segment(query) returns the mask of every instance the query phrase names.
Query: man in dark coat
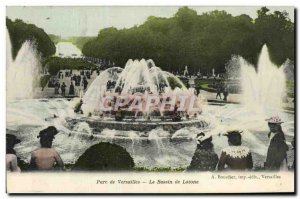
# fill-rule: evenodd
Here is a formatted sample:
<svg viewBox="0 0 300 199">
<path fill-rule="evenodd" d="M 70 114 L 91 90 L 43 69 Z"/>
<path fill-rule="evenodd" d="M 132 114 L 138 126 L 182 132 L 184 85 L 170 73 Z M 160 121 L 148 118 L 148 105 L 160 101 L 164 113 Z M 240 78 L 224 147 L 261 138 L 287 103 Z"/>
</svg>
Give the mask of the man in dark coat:
<svg viewBox="0 0 300 199">
<path fill-rule="evenodd" d="M 269 140 L 270 138 L 270 143 L 268 148 L 266 161 L 265 164 L 265 169 L 268 170 L 287 170 L 287 155 L 288 147 L 285 141 L 285 137 L 281 127 L 282 120 L 277 116 L 274 117 L 270 117 L 272 118 L 265 120 L 269 123 L 268 124 L 270 131 L 268 134 Z"/>
<path fill-rule="evenodd" d="M 212 136 L 208 134 L 206 135 L 203 133 L 201 133 L 197 135 L 197 147 L 190 164 L 187 169 L 187 171 L 212 171 L 216 169 L 216 166 L 218 162 L 218 155 L 215 153 L 214 148 L 212 142 Z"/>
<path fill-rule="evenodd" d="M 84 78 L 83 81 L 84 90 L 86 90 L 88 85 L 88 82 L 86 78 Z"/>
<path fill-rule="evenodd" d="M 60 85 L 59 81 L 56 81 L 55 86 L 55 94 L 59 94 Z"/>
<path fill-rule="evenodd" d="M 61 92 L 62 96 L 65 96 L 65 92 L 66 86 L 64 82 L 63 82 L 61 86 Z"/>
<path fill-rule="evenodd" d="M 223 90 L 223 94 L 224 98 L 222 99 L 225 101 L 227 101 L 228 93 L 229 95 L 229 90 L 228 85 L 224 85 Z"/>
<path fill-rule="evenodd" d="M 219 97 L 221 99 L 222 99 L 221 95 L 222 89 L 221 85 L 219 84 L 221 83 L 217 83 L 217 87 L 216 88 L 217 92 L 216 99 Z"/>
</svg>

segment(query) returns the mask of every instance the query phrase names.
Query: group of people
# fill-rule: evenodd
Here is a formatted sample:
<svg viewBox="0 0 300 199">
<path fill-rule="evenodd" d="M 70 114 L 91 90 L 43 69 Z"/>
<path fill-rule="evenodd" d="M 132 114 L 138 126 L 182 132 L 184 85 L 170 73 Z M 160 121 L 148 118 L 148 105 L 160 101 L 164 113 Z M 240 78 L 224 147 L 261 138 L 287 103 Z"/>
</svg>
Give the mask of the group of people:
<svg viewBox="0 0 300 199">
<path fill-rule="evenodd" d="M 35 150 L 31 154 L 29 169 L 32 171 L 43 171 L 64 170 L 64 164 L 62 159 L 56 150 L 52 147 L 52 143 L 54 138 L 58 131 L 54 126 L 50 126 L 45 129 L 41 130 L 36 138 L 39 138 L 41 147 Z M 16 155 L 14 148 L 15 145 L 21 142 L 16 136 L 11 134 L 6 134 L 6 170 L 12 172 L 20 172 L 21 170 L 18 164 L 18 159 Z"/>
<path fill-rule="evenodd" d="M 223 100 L 226 101 L 227 101 L 227 98 L 229 94 L 229 90 L 228 85 L 223 85 L 219 82 L 215 85 L 217 94 L 216 97 L 217 100 L 218 98 L 219 97 L 222 101 L 221 93 L 223 93 Z"/>
<path fill-rule="evenodd" d="M 86 89 L 88 84 L 88 80 L 86 80 L 91 78 L 88 78 L 88 77 L 84 75 L 82 78 L 81 75 L 75 75 L 71 77 L 71 82 L 76 86 L 80 86 L 81 84 L 84 88 L 85 91 Z"/>
<path fill-rule="evenodd" d="M 61 85 L 59 82 L 60 81 L 57 81 L 54 88 L 54 94 L 59 95 L 57 94 L 61 94 L 61 96 L 65 97 L 66 93 L 66 88 L 67 86 L 63 81 Z M 73 83 L 72 81 L 69 87 L 69 95 L 75 95 L 75 88 Z"/>
<path fill-rule="evenodd" d="M 88 83 L 87 77 L 85 75 L 82 80 L 80 75 L 74 75 L 72 76 L 71 77 L 71 82 L 69 87 L 69 91 L 68 95 L 75 95 L 75 86 L 83 86 L 83 91 L 85 91 L 87 89 Z M 66 94 L 66 88 L 67 86 L 63 81 L 61 85 L 58 80 L 57 80 L 55 84 L 54 85 L 54 94 L 58 95 L 58 94 L 62 93 L 60 94 L 64 97 Z M 78 94 L 80 94 L 79 92 L 78 90 Z"/>
<path fill-rule="evenodd" d="M 227 136 L 229 145 L 222 150 L 220 157 L 215 153 L 211 135 L 203 133 L 199 133 L 197 136 L 197 147 L 191 162 L 186 171 L 212 171 L 216 170 L 220 171 L 225 170 L 253 170 L 253 161 L 251 151 L 248 147 L 242 145 L 242 131 L 236 130 L 231 131 L 228 131 L 223 135 Z M 41 147 L 35 150 L 31 153 L 30 168 L 33 171 L 43 171 L 64 170 L 64 164 L 60 156 L 56 150 L 52 148 L 52 143 L 58 131 L 54 126 L 49 126 L 49 127 L 40 131 L 37 138 L 39 138 Z M 281 127 L 282 120 L 277 116 L 267 120 L 270 131 L 267 135 L 269 139 L 269 144 L 265 163 L 264 164 L 264 169 L 276 171 L 288 169 L 287 162 L 287 152 L 289 149 L 286 143 L 286 139 Z M 17 144 L 21 142 L 15 135 L 7 134 L 6 137 L 6 165 L 7 171 L 14 172 L 20 172 L 21 170 L 18 164 L 18 159 L 14 147 Z M 294 147 L 294 140 L 292 144 Z"/>
<path fill-rule="evenodd" d="M 93 70 L 89 70 L 83 71 L 85 70 L 81 70 L 80 73 L 81 76 L 86 76 L 87 79 L 90 79 L 92 74 L 93 74 Z"/>
<path fill-rule="evenodd" d="M 77 75 L 75 73 L 72 77 L 71 75 L 71 82 L 74 82 L 75 84 L 75 86 L 80 86 L 81 80 L 81 75 Z"/>
<path fill-rule="evenodd" d="M 224 135 L 227 136 L 229 145 L 230 146 L 223 148 L 219 159 L 218 156 L 214 151 L 214 147 L 212 143 L 212 136 L 201 133 L 197 136 L 197 148 L 195 152 L 191 162 L 187 170 L 190 171 L 211 171 L 216 170 L 220 171 L 225 170 L 253 170 L 253 161 L 251 151 L 248 147 L 242 145 L 242 131 L 236 130 L 227 131 Z M 281 127 L 282 120 L 277 116 L 267 119 L 267 120 L 270 131 L 267 135 L 269 139 L 269 144 L 266 159 L 264 163 L 264 169 L 272 171 L 288 170 L 287 157 L 287 152 L 289 149 L 286 143 L 286 139 Z M 291 143 L 294 145 L 294 142 Z"/>
<path fill-rule="evenodd" d="M 111 81 L 110 79 L 107 83 L 106 88 L 107 90 L 114 89 L 116 84 L 116 81 Z"/>
<path fill-rule="evenodd" d="M 58 74 L 58 78 L 61 79 L 65 78 L 64 77 L 64 74 L 60 71 Z"/>
<path fill-rule="evenodd" d="M 66 70 L 65 73 L 65 77 L 69 77 L 72 76 L 73 72 L 72 70 L 68 70 L 70 71 Z"/>
</svg>

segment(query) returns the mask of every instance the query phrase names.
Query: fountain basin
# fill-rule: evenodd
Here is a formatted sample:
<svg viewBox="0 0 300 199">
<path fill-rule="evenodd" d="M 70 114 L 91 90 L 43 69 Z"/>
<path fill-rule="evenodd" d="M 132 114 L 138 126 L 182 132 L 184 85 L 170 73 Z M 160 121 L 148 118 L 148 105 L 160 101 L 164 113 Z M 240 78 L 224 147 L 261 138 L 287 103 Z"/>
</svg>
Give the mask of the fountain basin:
<svg viewBox="0 0 300 199">
<path fill-rule="evenodd" d="M 176 132 L 178 130 L 187 127 L 194 127 L 198 128 L 203 129 L 208 127 L 208 123 L 202 120 L 197 119 L 193 119 L 173 122 L 174 121 L 144 120 L 134 121 L 130 120 L 116 121 L 112 119 L 110 120 L 101 120 L 101 118 L 82 117 L 80 118 L 66 118 L 66 121 L 70 128 L 73 128 L 77 123 L 84 122 L 88 123 L 91 128 L 96 132 L 100 132 L 104 129 L 110 129 L 126 131 L 133 131 L 148 132 L 158 127 L 162 128 L 162 129 L 171 133 L 172 134 Z"/>
</svg>

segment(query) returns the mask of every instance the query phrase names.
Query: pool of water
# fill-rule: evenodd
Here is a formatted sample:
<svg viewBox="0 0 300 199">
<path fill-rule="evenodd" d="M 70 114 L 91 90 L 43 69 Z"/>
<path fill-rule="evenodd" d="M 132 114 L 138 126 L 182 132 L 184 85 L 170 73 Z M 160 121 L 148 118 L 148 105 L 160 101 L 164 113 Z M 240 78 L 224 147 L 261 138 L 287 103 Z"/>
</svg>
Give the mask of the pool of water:
<svg viewBox="0 0 300 199">
<path fill-rule="evenodd" d="M 188 166 L 196 148 L 196 134 L 204 130 L 191 127 L 181 129 L 172 134 L 159 128 L 157 128 L 149 132 L 125 131 L 120 131 L 109 129 L 105 129 L 101 132 L 91 129 L 86 122 L 81 122 L 70 129 L 65 120 L 66 117 L 80 117 L 73 114 L 72 106 L 77 102 L 60 99 L 35 99 L 10 102 L 7 105 L 7 127 L 8 131 L 15 134 L 20 138 L 22 142 L 16 146 L 17 155 L 26 162 L 29 162 L 32 151 L 39 147 L 39 140 L 37 136 L 40 130 L 50 125 L 56 126 L 60 132 L 56 137 L 53 143 L 53 147 L 59 152 L 62 158 L 65 163 L 74 163 L 83 152 L 91 146 L 100 142 L 109 142 L 117 144 L 125 148 L 130 153 L 134 160 L 136 166 L 149 168 L 160 167 L 171 167 L 175 168 Z M 213 142 L 216 153 L 220 155 L 221 150 L 228 145 L 226 137 L 221 135 L 227 130 L 235 128 L 243 130 L 243 145 L 247 146 L 251 149 L 253 157 L 254 165 L 258 167 L 262 166 L 265 160 L 269 141 L 267 137 L 268 127 L 265 119 L 272 115 L 279 115 L 285 122 L 281 125 L 286 136 L 289 147 L 288 158 L 289 164 L 293 164 L 294 154 L 290 143 L 294 135 L 294 114 L 274 110 L 268 112 L 264 115 L 255 113 L 241 105 L 233 104 L 221 105 L 223 106 L 207 104 L 204 108 L 203 114 L 199 117 L 209 123 L 209 127 L 203 131 L 213 134 Z M 53 118 L 54 114 L 59 118 Z"/>
</svg>

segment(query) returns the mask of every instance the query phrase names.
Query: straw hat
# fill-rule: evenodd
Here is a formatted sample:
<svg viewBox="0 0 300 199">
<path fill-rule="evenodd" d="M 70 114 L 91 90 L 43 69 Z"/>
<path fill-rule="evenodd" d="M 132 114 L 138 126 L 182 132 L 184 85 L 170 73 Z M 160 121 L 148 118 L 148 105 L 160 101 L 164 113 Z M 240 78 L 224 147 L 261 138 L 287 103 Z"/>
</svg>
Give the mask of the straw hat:
<svg viewBox="0 0 300 199">
<path fill-rule="evenodd" d="M 279 124 L 283 123 L 283 122 L 279 116 L 274 116 L 268 119 L 265 120 L 269 123 L 275 124 Z"/>
</svg>

